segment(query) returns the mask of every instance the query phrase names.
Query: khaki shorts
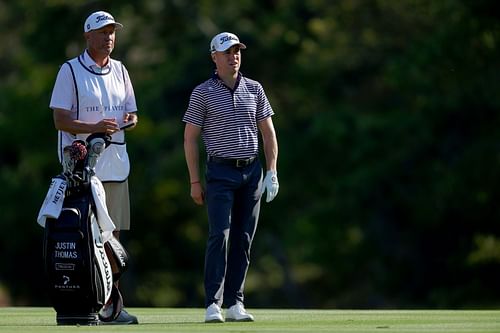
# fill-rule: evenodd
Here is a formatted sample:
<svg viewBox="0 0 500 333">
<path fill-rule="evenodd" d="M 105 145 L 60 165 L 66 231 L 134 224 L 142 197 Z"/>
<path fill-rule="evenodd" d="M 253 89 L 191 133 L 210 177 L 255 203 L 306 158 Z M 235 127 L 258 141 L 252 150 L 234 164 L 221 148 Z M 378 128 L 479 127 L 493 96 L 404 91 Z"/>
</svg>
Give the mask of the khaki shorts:
<svg viewBox="0 0 500 333">
<path fill-rule="evenodd" d="M 106 194 L 106 202 L 108 211 L 110 216 L 116 227 L 116 231 L 123 230 L 130 230 L 130 205 L 129 198 L 128 179 L 123 182 L 103 182 L 103 186 Z"/>
</svg>

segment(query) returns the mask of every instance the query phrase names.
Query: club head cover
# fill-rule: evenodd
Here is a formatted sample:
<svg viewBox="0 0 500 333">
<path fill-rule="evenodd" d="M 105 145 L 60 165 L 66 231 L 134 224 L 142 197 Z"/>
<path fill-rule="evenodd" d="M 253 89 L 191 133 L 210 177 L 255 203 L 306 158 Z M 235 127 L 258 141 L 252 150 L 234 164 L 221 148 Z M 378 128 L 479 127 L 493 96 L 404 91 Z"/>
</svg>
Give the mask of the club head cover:
<svg viewBox="0 0 500 333">
<path fill-rule="evenodd" d="M 108 147 L 111 142 L 111 138 L 112 139 L 110 135 L 105 133 L 91 133 L 86 139 L 87 144 L 89 144 L 91 143 L 93 139 L 100 138 L 104 140 L 105 142 L 105 147 Z"/>
<path fill-rule="evenodd" d="M 105 244 L 105 250 L 112 267 L 113 275 L 113 281 L 118 281 L 123 273 L 127 270 L 128 266 L 129 259 L 129 255 L 128 253 L 118 239 L 113 236 Z"/>
</svg>

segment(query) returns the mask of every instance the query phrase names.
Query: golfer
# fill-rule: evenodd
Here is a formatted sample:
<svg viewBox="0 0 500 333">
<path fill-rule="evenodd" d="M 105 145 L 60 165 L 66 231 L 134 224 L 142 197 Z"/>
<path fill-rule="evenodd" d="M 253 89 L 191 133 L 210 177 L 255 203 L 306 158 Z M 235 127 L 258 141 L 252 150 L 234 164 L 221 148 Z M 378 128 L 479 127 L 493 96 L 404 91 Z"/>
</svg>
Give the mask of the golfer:
<svg viewBox="0 0 500 333">
<path fill-rule="evenodd" d="M 239 71 L 242 59 L 241 50 L 247 48 L 234 33 L 224 32 L 215 36 L 210 43 L 211 58 L 215 65 L 216 70 L 212 77 L 195 88 L 191 95 L 188 108 L 183 118 L 185 124 L 184 143 L 185 155 L 191 183 L 191 197 L 197 205 L 207 204 L 209 231 L 205 257 L 205 303 L 206 309 L 205 322 L 242 321 L 253 321 L 254 317 L 244 309 L 244 287 L 246 274 L 250 263 L 250 248 L 256 231 L 260 208 L 260 200 L 263 193 L 267 190 L 266 202 L 270 202 L 278 194 L 277 162 L 278 146 L 272 119 L 274 113 L 260 83 L 243 76 Z M 199 168 L 199 138 L 201 134 L 207 155 L 205 180 L 207 185 L 203 188 Z M 262 181 L 263 172 L 259 157 L 259 130 L 262 137 L 266 169 L 266 178 Z M 224 304 L 228 308 L 224 319 L 221 308 Z"/>
</svg>

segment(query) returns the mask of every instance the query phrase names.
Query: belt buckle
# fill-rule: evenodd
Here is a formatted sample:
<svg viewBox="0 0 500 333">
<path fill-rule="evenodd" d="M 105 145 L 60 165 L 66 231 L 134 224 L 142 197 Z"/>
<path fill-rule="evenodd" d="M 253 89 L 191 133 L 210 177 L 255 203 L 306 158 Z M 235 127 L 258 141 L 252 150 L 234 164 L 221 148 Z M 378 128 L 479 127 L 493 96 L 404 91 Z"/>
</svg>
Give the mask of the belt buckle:
<svg viewBox="0 0 500 333">
<path fill-rule="evenodd" d="M 247 160 L 243 159 L 237 159 L 236 162 L 236 167 L 243 167 L 247 165 Z"/>
</svg>

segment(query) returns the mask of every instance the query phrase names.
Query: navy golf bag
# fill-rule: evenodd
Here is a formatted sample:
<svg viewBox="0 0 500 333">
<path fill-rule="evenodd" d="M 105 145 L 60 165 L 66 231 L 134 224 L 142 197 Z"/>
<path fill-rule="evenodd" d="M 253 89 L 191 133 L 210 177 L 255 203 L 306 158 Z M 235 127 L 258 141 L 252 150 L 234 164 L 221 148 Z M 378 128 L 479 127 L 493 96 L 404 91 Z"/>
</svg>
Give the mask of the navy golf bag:
<svg viewBox="0 0 500 333">
<path fill-rule="evenodd" d="M 90 135 L 86 142 L 76 141 L 64 149 L 63 164 L 64 173 L 58 177 L 65 180 L 64 200 L 58 218 L 47 218 L 45 222 L 44 245 L 44 260 L 49 294 L 56 313 L 57 325 L 97 325 L 104 321 L 111 321 L 116 318 L 122 306 L 121 295 L 114 283 L 127 266 L 128 254 L 115 237 L 104 243 L 97 218 L 96 205 L 92 194 L 91 183 L 94 167 L 98 157 L 104 150 L 108 139 L 101 135 Z M 108 301 L 112 303 L 111 310 L 102 316 L 98 313 Z M 117 269 L 113 272 L 110 260 Z"/>
<path fill-rule="evenodd" d="M 47 276 L 49 283 L 49 292 L 54 308 L 57 313 L 57 324 L 85 324 L 89 325 L 98 324 L 98 313 L 105 303 L 106 289 L 111 290 L 113 282 L 111 268 L 104 249 L 104 245 L 100 236 L 95 216 L 91 191 L 82 191 L 67 195 L 64 201 L 62 210 L 58 219 L 47 219 L 45 229 L 45 264 Z M 100 267 L 100 260 L 104 266 L 104 274 Z"/>
</svg>

